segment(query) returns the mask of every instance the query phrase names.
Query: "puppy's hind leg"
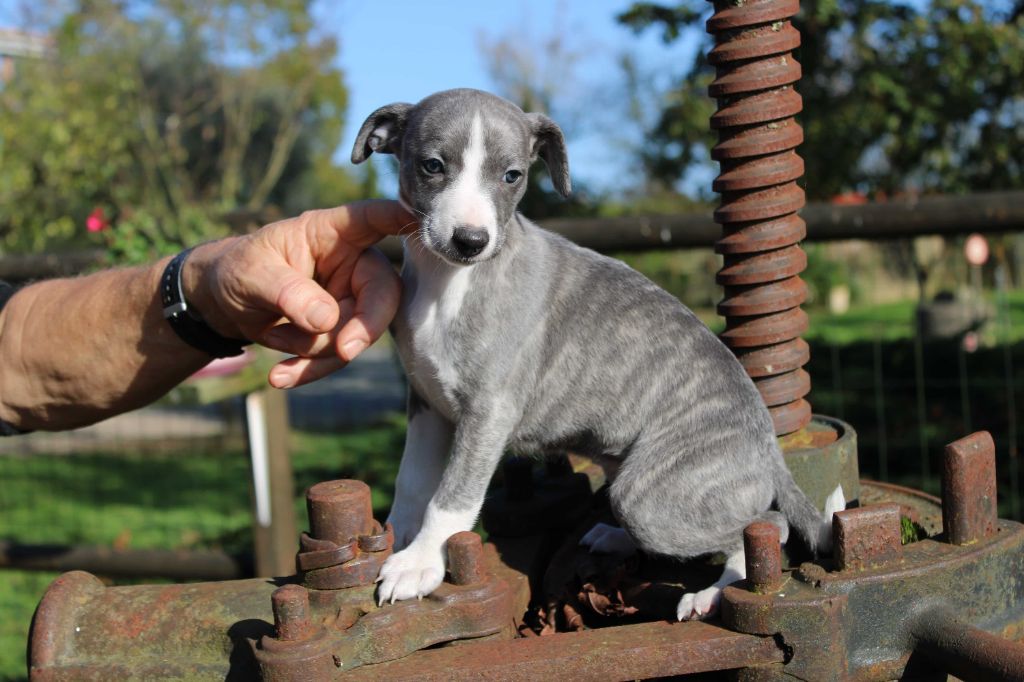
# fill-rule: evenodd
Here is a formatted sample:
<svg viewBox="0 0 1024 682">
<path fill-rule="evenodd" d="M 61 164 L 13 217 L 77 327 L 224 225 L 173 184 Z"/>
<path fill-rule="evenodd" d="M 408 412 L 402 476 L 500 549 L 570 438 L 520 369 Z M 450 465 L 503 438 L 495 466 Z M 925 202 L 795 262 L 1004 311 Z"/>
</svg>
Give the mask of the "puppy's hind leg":
<svg viewBox="0 0 1024 682">
<path fill-rule="evenodd" d="M 734 582 L 745 578 L 745 556 L 742 546 L 738 549 L 728 554 L 722 575 L 713 585 L 697 592 L 684 594 L 677 607 L 677 619 L 681 621 L 686 620 L 702 620 L 717 613 L 723 588 Z"/>
<path fill-rule="evenodd" d="M 723 571 L 719 579 L 711 586 L 697 592 L 684 594 L 677 608 L 677 620 L 703 619 L 715 614 L 719 607 L 723 588 L 746 577 L 745 553 L 741 545 L 728 553 Z M 780 544 L 785 544 L 789 534 L 789 526 L 784 516 L 776 511 L 767 511 L 758 519 L 778 526 L 780 535 Z"/>
</svg>

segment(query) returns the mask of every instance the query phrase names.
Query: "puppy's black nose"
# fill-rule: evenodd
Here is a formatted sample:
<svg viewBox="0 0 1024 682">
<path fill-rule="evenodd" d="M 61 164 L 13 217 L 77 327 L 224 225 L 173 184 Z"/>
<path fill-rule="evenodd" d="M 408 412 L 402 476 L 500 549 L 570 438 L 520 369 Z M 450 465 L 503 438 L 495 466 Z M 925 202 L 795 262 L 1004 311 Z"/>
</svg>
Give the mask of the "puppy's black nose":
<svg viewBox="0 0 1024 682">
<path fill-rule="evenodd" d="M 486 229 L 460 226 L 454 229 L 451 241 L 457 252 L 464 258 L 470 258 L 477 255 L 482 252 L 489 242 L 489 237 Z"/>
</svg>

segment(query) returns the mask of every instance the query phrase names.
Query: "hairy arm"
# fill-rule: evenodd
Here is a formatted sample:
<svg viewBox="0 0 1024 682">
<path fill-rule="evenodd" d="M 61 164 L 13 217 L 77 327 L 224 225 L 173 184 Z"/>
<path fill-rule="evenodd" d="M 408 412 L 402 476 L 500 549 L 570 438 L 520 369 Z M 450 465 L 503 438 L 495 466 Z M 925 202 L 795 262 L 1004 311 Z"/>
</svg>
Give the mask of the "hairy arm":
<svg viewBox="0 0 1024 682">
<path fill-rule="evenodd" d="M 0 312 L 0 418 L 23 430 L 73 428 L 153 401 L 212 358 L 180 341 L 164 319 L 157 294 L 160 276 L 169 258 L 148 267 L 106 271 L 84 277 L 40 282 L 18 291 Z"/>
<path fill-rule="evenodd" d="M 385 259 L 369 247 L 384 236 L 410 230 L 416 224 L 395 202 L 373 201 L 319 211 L 269 225 L 252 234 L 204 244 L 193 250 L 181 274 L 186 301 L 221 335 L 248 339 L 296 356 L 273 367 L 269 379 L 271 384 L 282 389 L 315 380 L 345 365 L 385 331 L 398 306 L 400 291 L 397 277 Z M 180 340 L 164 319 L 158 293 L 160 279 L 169 257 L 149 266 L 104 271 L 83 277 L 40 282 L 19 290 L 0 311 L 0 418 L 21 430 L 58 430 L 85 425 L 152 402 L 212 359 Z"/>
</svg>

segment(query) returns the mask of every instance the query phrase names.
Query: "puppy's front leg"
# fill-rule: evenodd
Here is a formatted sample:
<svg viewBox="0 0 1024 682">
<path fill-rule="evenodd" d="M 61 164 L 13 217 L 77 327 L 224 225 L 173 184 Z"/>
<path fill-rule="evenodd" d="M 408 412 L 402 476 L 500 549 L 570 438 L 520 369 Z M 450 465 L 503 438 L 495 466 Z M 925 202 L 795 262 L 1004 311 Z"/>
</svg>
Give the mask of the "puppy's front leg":
<svg viewBox="0 0 1024 682">
<path fill-rule="evenodd" d="M 454 426 L 437 412 L 428 406 L 414 393 L 410 391 L 406 441 L 395 485 L 395 497 L 388 519 L 394 529 L 394 546 L 397 551 L 405 548 L 419 532 L 427 506 L 439 486 L 445 462 L 451 450 Z"/>
<path fill-rule="evenodd" d="M 380 570 L 378 598 L 380 604 L 427 595 L 437 588 L 445 578 L 445 543 L 452 534 L 472 529 L 481 508 L 489 481 L 501 457 L 513 424 L 508 415 L 495 410 L 485 414 L 468 414 L 463 416 L 456 428 L 452 455 L 438 488 L 427 506 L 419 533 L 408 547 L 388 558 Z"/>
</svg>

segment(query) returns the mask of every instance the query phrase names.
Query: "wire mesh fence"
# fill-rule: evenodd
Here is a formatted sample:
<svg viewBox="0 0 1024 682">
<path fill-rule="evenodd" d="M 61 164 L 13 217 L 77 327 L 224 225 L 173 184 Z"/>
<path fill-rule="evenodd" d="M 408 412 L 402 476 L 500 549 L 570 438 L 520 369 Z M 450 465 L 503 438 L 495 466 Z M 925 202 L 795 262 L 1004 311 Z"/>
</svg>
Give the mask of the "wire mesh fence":
<svg viewBox="0 0 1024 682">
<path fill-rule="evenodd" d="M 1008 342 L 972 350 L 962 340 L 926 341 L 917 336 L 899 340 L 872 340 L 842 344 L 812 341 L 809 369 L 815 381 L 811 398 L 815 411 L 835 416 L 852 424 L 857 431 L 860 469 L 865 477 L 911 485 L 936 495 L 940 489 L 943 445 L 979 429 L 991 432 L 996 440 L 1001 516 L 1021 520 L 1018 401 L 1024 358 L 1024 344 Z"/>
</svg>

